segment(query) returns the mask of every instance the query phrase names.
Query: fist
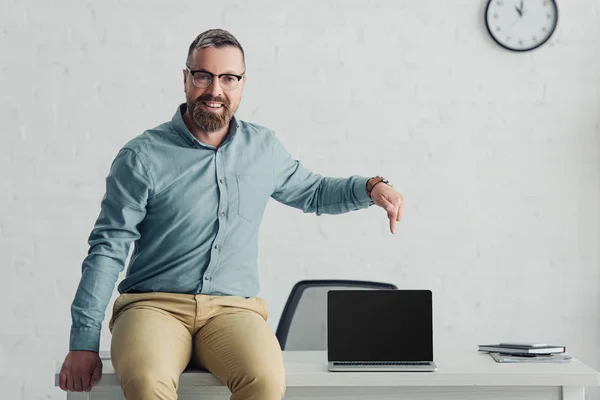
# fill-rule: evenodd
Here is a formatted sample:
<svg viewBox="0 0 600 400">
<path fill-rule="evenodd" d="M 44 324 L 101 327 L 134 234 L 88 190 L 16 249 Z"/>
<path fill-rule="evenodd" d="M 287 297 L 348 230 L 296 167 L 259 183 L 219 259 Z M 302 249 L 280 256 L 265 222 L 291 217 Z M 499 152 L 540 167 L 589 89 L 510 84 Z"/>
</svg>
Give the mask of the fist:
<svg viewBox="0 0 600 400">
<path fill-rule="evenodd" d="M 63 363 L 59 376 L 60 388 L 65 391 L 76 392 L 89 392 L 100 378 L 102 373 L 102 363 L 97 352 L 81 350 L 70 351 L 67 355 Z"/>
</svg>

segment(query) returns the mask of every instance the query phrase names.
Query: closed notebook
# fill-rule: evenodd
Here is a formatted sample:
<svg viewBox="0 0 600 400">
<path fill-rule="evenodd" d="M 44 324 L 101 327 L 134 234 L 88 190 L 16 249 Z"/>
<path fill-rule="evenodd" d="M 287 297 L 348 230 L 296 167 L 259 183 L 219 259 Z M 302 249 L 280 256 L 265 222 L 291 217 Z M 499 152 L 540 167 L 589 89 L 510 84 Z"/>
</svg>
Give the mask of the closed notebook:
<svg viewBox="0 0 600 400">
<path fill-rule="evenodd" d="M 529 347 L 533 348 L 542 347 L 547 347 L 548 345 L 549 344 L 538 342 L 500 342 L 499 345 L 505 347 Z"/>
<path fill-rule="evenodd" d="M 494 360 L 498 363 L 563 363 L 570 362 L 572 358 L 569 354 L 565 353 L 543 355 L 527 356 L 510 355 L 495 353 L 491 352 L 493 353 L 489 353 Z"/>
<path fill-rule="evenodd" d="M 479 351 L 496 352 L 500 353 L 521 354 L 543 354 L 562 353 L 566 351 L 565 346 L 550 345 L 548 346 L 519 346 L 511 345 L 510 347 L 498 344 L 491 344 L 487 345 L 479 345 Z"/>
</svg>

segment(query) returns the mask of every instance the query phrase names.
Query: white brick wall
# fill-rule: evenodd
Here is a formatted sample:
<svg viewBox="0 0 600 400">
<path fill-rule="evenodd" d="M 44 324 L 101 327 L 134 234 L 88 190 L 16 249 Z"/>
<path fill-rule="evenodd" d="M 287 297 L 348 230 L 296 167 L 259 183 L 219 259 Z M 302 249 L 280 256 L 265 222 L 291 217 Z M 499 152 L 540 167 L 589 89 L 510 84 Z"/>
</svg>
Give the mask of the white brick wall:
<svg viewBox="0 0 600 400">
<path fill-rule="evenodd" d="M 435 346 L 466 346 L 475 350 L 478 343 L 509 339 L 538 340 L 564 344 L 578 357 L 596 368 L 600 368 L 600 213 L 599 21 L 596 0 L 560 1 L 560 27 L 549 44 L 530 54 L 515 54 L 502 50 L 489 39 L 483 24 L 484 1 L 324 1 L 282 2 L 36 1 L 0 1 L 0 185 L 0 247 L 2 275 L 0 282 L 0 397 L 8 399 L 65 399 L 65 394 L 52 386 L 55 363 L 62 360 L 68 347 L 69 311 L 87 249 L 86 239 L 98 213 L 108 166 L 120 146 L 143 130 L 170 118 L 183 96 L 181 71 L 189 44 L 198 32 L 214 27 L 230 29 L 246 47 L 249 79 L 238 116 L 274 128 L 290 151 L 315 171 L 335 176 L 384 174 L 406 197 L 406 216 L 395 236 L 389 235 L 384 212 L 374 209 L 348 215 L 316 217 L 273 203 L 267 211 L 261 233 L 262 294 L 270 304 L 274 329 L 290 287 L 302 278 L 343 278 L 391 281 L 404 288 L 431 288 L 435 295 Z M 101 347 L 108 348 L 110 337 L 105 328 Z"/>
</svg>

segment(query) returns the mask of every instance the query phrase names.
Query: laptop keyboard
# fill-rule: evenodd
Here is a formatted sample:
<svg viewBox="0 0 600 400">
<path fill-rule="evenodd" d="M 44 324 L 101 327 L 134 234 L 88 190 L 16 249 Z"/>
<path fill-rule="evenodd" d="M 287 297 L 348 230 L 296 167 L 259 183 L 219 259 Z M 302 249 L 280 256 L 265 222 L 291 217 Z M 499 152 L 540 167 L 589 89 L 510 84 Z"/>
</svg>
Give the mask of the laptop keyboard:
<svg viewBox="0 0 600 400">
<path fill-rule="evenodd" d="M 399 362 L 401 361 L 393 362 L 388 361 L 384 362 L 373 361 L 375 362 L 333 362 L 333 365 L 340 366 L 426 366 L 430 365 L 430 362 L 424 361 Z"/>
</svg>

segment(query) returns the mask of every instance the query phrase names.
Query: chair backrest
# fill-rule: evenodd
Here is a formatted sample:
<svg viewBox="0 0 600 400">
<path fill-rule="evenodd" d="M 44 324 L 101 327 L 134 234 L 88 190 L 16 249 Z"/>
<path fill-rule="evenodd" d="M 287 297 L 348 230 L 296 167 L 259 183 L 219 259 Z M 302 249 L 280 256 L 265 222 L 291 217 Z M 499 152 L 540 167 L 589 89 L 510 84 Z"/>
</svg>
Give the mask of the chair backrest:
<svg viewBox="0 0 600 400">
<path fill-rule="evenodd" d="M 281 316 L 276 332 L 282 350 L 327 350 L 327 291 L 334 289 L 362 289 L 366 290 L 397 289 L 395 284 L 368 281 L 346 280 L 304 280 L 297 283 L 292 289 Z"/>
</svg>

